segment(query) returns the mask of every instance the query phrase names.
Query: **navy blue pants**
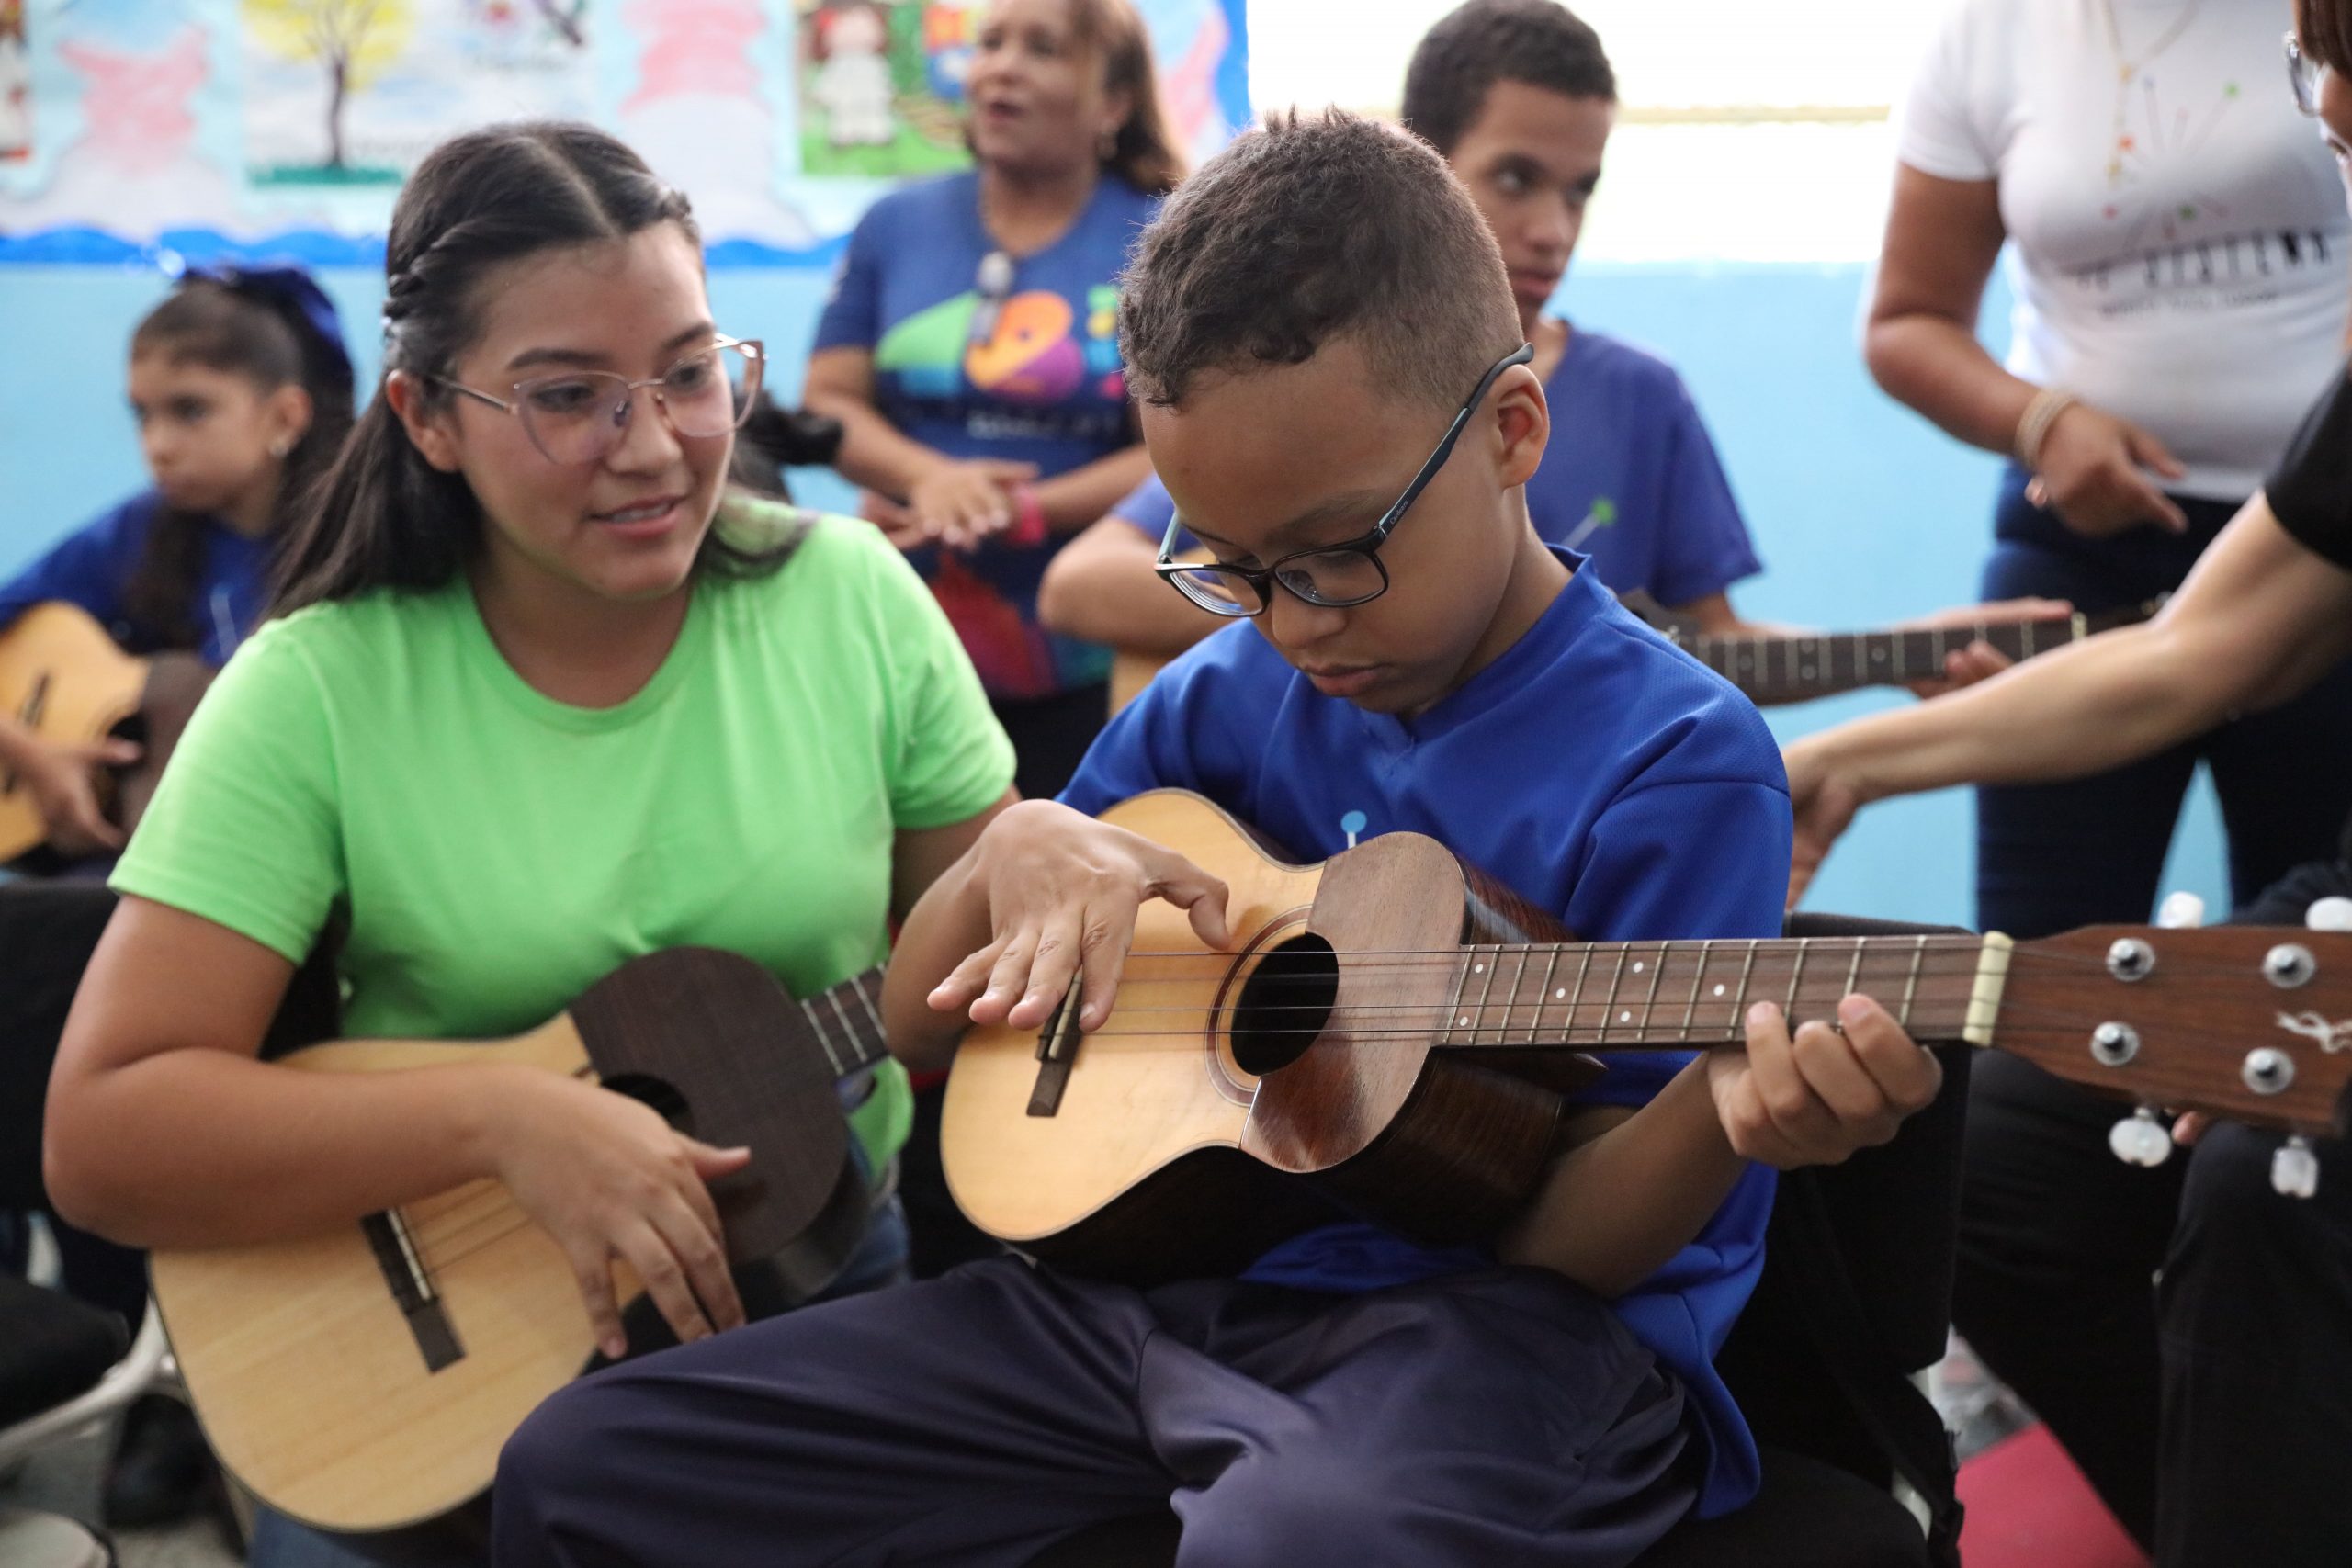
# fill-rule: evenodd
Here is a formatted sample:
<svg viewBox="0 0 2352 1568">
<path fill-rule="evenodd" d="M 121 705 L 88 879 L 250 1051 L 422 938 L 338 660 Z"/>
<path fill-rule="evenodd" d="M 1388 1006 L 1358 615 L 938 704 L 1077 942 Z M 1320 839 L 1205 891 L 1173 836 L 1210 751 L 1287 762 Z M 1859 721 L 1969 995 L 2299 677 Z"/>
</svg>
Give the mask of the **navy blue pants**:
<svg viewBox="0 0 2352 1568">
<path fill-rule="evenodd" d="M 2199 761 L 2211 768 L 2227 834 L 2233 904 L 2244 904 L 2298 865 L 2332 856 L 2338 829 L 2352 808 L 2352 664 L 2347 662 L 2285 705 L 2230 721 L 2201 737 L 2115 771 L 2064 784 L 1980 788 L 1977 792 L 1976 897 L 1978 928 L 2026 939 L 2088 924 L 2148 919 L 2183 798 Z M 1987 600 L 2035 594 L 2067 599 L 2088 613 L 2138 604 L 2174 590 L 2237 508 L 2234 503 L 2176 496 L 2191 526 L 2177 537 L 2148 526 L 2106 540 L 2086 540 L 2024 499 L 2025 474 L 2012 466 L 2005 477 L 1996 513 L 1996 547 L 1981 582 Z"/>
<path fill-rule="evenodd" d="M 501 1568 L 922 1564 L 1014 1568 L 1082 1527 L 1172 1504 L 1182 1521 L 1182 1568 L 1290 1568 L 1409 1562 L 1418 1568 L 1600 1568 L 1628 1563 L 1689 1510 L 1697 1480 L 1682 1389 L 1591 1295 L 1542 1269 L 1503 1269 L 1345 1298 L 1226 1281 L 1195 1281 L 1148 1292 L 1067 1280 L 1011 1258 L 971 1264 L 941 1279 L 787 1315 L 597 1374 L 558 1393 L 507 1444 L 495 1487 L 494 1549 Z"/>
</svg>

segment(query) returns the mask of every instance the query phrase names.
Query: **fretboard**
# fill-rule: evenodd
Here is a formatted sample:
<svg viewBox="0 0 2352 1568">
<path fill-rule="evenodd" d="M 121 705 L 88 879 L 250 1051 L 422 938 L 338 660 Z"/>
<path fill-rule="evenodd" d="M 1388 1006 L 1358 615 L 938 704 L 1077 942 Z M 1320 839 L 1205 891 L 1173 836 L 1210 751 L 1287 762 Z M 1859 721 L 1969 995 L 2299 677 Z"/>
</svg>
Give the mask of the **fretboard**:
<svg viewBox="0 0 2352 1568">
<path fill-rule="evenodd" d="M 844 1077 L 879 1064 L 888 1055 L 881 1012 L 883 970 L 876 966 L 798 1003 L 835 1077 Z"/>
<path fill-rule="evenodd" d="M 2086 615 L 1967 626 L 1935 629 L 1894 630 L 1780 637 L 1676 637 L 1688 651 L 1758 703 L 1795 701 L 1877 685 L 1893 685 L 1941 675 L 1947 657 L 1981 639 L 2014 660 L 2028 659 L 2088 636 L 2092 628 Z"/>
<path fill-rule="evenodd" d="M 1922 936 L 1472 946 L 1464 950 L 1456 1002 L 1436 1043 L 1454 1047 L 1573 1046 L 1599 1050 L 1690 1048 L 1742 1042 L 1746 1011 L 1755 1001 L 1773 1001 L 1794 1021 L 1831 1018 L 1838 1001 L 1858 990 L 1875 998 L 1921 1043 L 1988 1043 L 2008 962 L 2007 938 Z"/>
</svg>

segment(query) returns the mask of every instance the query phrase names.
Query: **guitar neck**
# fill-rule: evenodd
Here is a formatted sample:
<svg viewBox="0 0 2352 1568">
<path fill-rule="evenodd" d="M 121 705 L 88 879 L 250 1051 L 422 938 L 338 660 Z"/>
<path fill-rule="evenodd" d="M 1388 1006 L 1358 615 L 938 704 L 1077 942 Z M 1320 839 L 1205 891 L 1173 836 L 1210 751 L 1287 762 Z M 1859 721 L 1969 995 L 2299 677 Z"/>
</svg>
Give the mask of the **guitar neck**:
<svg viewBox="0 0 2352 1568">
<path fill-rule="evenodd" d="M 1798 701 L 1877 685 L 1893 685 L 1941 675 L 1947 656 L 1981 640 L 2018 661 L 2087 637 L 2093 629 L 2086 616 L 1937 628 L 1773 637 L 1695 637 L 1683 640 L 1689 652 L 1758 703 Z"/>
<path fill-rule="evenodd" d="M 888 1055 L 881 1008 L 883 969 L 877 967 L 854 976 L 831 988 L 798 1002 L 818 1043 L 837 1077 L 844 1077 L 881 1064 Z"/>
<path fill-rule="evenodd" d="M 1436 1043 L 1446 1047 L 1521 1049 L 1564 1045 L 1594 1050 L 1692 1049 L 1743 1042 L 1745 1012 L 1756 1001 L 1774 1001 L 1792 1020 L 1830 1017 L 1844 996 L 1861 990 L 1880 1000 L 1914 1038 L 1924 1043 L 1990 1043 L 2009 962 L 2010 943 L 2005 936 L 1920 936 L 1472 946 L 1464 950 L 1455 1005 Z"/>
</svg>

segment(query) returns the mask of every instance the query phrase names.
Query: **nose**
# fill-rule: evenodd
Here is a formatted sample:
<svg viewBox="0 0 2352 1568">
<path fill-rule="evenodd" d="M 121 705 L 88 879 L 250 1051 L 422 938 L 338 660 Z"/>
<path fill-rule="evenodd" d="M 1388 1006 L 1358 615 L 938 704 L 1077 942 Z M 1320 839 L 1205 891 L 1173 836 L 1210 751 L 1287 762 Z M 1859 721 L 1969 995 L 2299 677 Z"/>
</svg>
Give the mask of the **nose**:
<svg viewBox="0 0 2352 1568">
<path fill-rule="evenodd" d="M 1314 604 L 1277 585 L 1268 608 L 1260 618 L 1264 633 L 1276 647 L 1287 649 L 1306 649 L 1335 634 L 1346 623 L 1346 610 Z"/>
<path fill-rule="evenodd" d="M 1580 231 L 1581 212 L 1565 197 L 1552 197 L 1532 205 L 1522 237 L 1529 249 L 1547 263 L 1558 263 L 1572 250 Z"/>
<path fill-rule="evenodd" d="M 631 389 L 628 402 L 619 408 L 620 430 L 605 458 L 606 466 L 622 473 L 651 473 L 662 471 L 677 462 L 683 454 L 682 441 L 653 387 L 640 387 Z"/>
</svg>

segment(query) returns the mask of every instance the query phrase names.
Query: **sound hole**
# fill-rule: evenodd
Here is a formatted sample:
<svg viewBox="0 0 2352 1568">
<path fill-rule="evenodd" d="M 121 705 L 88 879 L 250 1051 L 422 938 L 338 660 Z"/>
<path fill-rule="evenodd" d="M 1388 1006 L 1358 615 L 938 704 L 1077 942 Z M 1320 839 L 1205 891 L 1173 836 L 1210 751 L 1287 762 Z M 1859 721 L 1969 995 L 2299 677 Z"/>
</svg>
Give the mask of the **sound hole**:
<svg viewBox="0 0 2352 1568">
<path fill-rule="evenodd" d="M 640 1102 L 656 1111 L 675 1130 L 689 1136 L 695 1135 L 691 1108 L 683 1094 L 667 1080 L 646 1074 L 621 1074 L 601 1079 L 602 1087 Z"/>
<path fill-rule="evenodd" d="M 1267 1077 L 1293 1064 L 1312 1045 L 1329 1021 L 1338 990 L 1339 964 L 1328 940 L 1303 932 L 1269 950 L 1242 989 L 1233 1012 L 1231 1037 L 1236 1064 L 1251 1076 Z"/>
</svg>

